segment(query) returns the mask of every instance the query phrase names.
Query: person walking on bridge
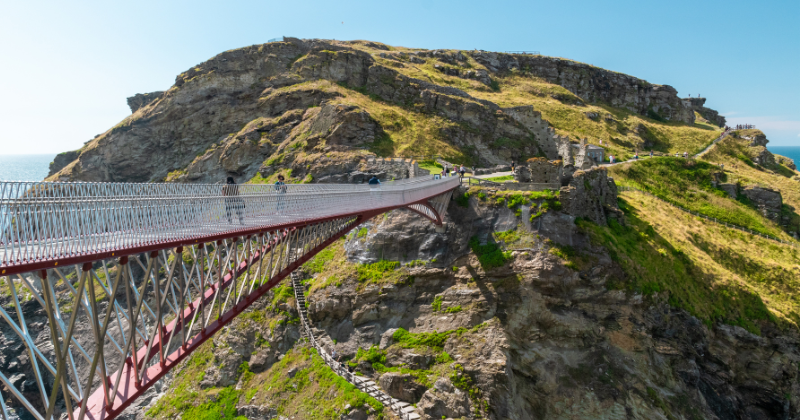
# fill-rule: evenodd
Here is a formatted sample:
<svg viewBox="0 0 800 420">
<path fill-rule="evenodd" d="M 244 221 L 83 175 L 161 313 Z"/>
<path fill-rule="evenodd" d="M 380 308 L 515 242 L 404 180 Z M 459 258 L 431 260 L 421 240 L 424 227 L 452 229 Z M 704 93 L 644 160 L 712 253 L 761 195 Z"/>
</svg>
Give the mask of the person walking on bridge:
<svg viewBox="0 0 800 420">
<path fill-rule="evenodd" d="M 273 185 L 278 194 L 277 199 L 277 212 L 279 213 L 283 210 L 285 197 L 284 196 L 287 191 L 287 187 L 285 183 L 285 178 L 282 174 L 277 176 L 278 181 Z"/>
<path fill-rule="evenodd" d="M 466 169 L 463 164 L 462 164 L 459 169 L 460 179 L 461 180 L 463 181 L 463 178 L 466 172 Z"/>
<path fill-rule="evenodd" d="M 241 225 L 243 225 L 243 217 L 244 201 L 239 197 L 239 189 L 233 177 L 227 177 L 226 184 L 223 188 L 223 194 L 225 197 L 225 207 L 227 220 L 230 225 L 232 222 L 232 212 L 235 212 Z"/>
<path fill-rule="evenodd" d="M 381 183 L 377 176 L 373 175 L 369 180 L 368 182 L 370 189 L 371 194 L 373 198 L 377 198 L 380 202 L 380 189 Z"/>
</svg>

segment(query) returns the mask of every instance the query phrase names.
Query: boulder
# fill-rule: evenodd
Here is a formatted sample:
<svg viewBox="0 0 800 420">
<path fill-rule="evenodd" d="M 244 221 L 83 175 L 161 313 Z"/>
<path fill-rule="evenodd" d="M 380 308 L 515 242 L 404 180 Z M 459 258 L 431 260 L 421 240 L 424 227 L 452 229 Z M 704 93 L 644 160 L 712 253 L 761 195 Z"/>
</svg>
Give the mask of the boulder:
<svg viewBox="0 0 800 420">
<path fill-rule="evenodd" d="M 249 420 L 271 420 L 277 418 L 278 414 L 276 409 L 272 407 L 267 406 L 247 405 L 237 407 L 237 415 L 245 417 Z"/>
<path fill-rule="evenodd" d="M 419 400 L 428 388 L 414 381 L 414 377 L 408 374 L 402 374 L 393 372 L 389 372 L 382 375 L 379 380 L 379 384 L 383 391 L 392 397 L 404 401 L 413 403 Z"/>
<path fill-rule="evenodd" d="M 740 192 L 753 202 L 753 203 L 763 215 L 773 221 L 780 222 L 782 206 L 782 197 L 780 192 L 771 189 L 755 186 L 747 186 Z"/>
<path fill-rule="evenodd" d="M 454 387 L 448 379 L 444 378 L 440 378 L 434 383 L 434 388 L 429 390 L 424 393 L 417 405 L 418 410 L 430 419 L 457 418 L 466 417 L 470 415 L 470 404 L 468 396 L 466 393 Z"/>
</svg>

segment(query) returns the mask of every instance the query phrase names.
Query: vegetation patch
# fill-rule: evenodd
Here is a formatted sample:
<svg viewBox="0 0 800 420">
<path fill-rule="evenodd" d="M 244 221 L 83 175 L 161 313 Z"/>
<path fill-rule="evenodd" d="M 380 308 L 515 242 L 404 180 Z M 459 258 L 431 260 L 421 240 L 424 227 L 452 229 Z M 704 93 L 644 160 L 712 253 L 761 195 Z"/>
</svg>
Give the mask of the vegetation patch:
<svg viewBox="0 0 800 420">
<path fill-rule="evenodd" d="M 511 258 L 511 252 L 507 251 L 505 252 L 500 249 L 496 243 L 488 243 L 482 246 L 477 236 L 473 236 L 469 242 L 469 246 L 476 255 L 481 266 L 485 269 L 500 267 L 506 264 Z"/>
<path fill-rule="evenodd" d="M 359 265 L 357 269 L 358 279 L 361 282 L 378 282 L 388 273 L 394 272 L 400 265 L 400 263 L 396 261 L 381 260 L 375 263 Z"/>
</svg>

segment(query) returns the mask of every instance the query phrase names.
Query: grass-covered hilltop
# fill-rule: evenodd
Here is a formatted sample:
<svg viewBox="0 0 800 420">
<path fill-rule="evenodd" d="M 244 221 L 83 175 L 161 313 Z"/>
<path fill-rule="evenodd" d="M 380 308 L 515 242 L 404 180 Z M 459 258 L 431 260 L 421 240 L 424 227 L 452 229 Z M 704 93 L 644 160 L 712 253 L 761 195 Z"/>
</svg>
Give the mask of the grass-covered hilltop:
<svg viewBox="0 0 800 420">
<path fill-rule="evenodd" d="M 768 152 L 766 135 L 757 129 L 725 131 L 725 121 L 700 98 L 679 98 L 674 88 L 562 58 L 477 51 L 412 49 L 373 42 L 287 39 L 224 52 L 181 73 L 167 90 L 128 98 L 133 114 L 80 148 L 57 156 L 47 180 L 216 183 L 231 175 L 240 183 L 273 183 L 281 173 L 292 183 L 359 183 L 375 174 L 384 180 L 424 175 L 447 164 L 465 164 L 486 179 L 458 187 L 447 209 L 444 232 L 410 211 L 398 210 L 370 219 L 299 268 L 308 318 L 317 341 L 341 357 L 344 364 L 424 419 L 796 419 L 800 417 L 800 177 L 792 160 Z M 301 316 L 289 278 L 251 306 L 124 413 L 124 419 L 398 419 L 396 412 L 336 374 L 301 334 Z"/>
</svg>

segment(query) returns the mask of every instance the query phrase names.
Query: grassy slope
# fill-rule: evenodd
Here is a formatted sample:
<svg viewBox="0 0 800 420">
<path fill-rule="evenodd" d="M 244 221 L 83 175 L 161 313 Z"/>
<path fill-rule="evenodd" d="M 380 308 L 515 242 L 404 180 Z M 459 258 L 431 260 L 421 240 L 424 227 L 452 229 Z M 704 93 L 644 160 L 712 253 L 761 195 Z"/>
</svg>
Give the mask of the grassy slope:
<svg viewBox="0 0 800 420">
<path fill-rule="evenodd" d="M 782 327 L 798 328 L 800 323 L 800 255 L 798 249 L 723 227 L 687 214 L 644 195 L 636 193 L 622 193 L 621 207 L 626 214 L 627 226 L 622 226 L 613 221 L 606 228 L 584 221 L 578 221 L 580 228 L 589 233 L 595 242 L 606 247 L 613 259 L 622 265 L 627 278 L 612 280 L 612 286 L 651 295 L 666 292 L 672 305 L 686 310 L 708 323 L 717 321 L 740 326 L 758 334 L 760 322 L 771 321 Z"/>
<path fill-rule="evenodd" d="M 728 197 L 724 191 L 711 187 L 712 172 L 719 172 L 719 167 L 707 162 L 667 157 L 659 157 L 627 164 L 610 167 L 609 174 L 614 177 L 618 184 L 635 186 L 650 192 L 667 201 L 718 219 L 721 221 L 746 227 L 756 231 L 788 240 L 792 239 L 779 225 L 765 218 L 753 207 Z"/>
<path fill-rule="evenodd" d="M 654 150 L 670 154 L 686 152 L 694 153 L 700 151 L 718 136 L 721 129 L 703 120 L 691 125 L 673 122 L 660 122 L 628 111 L 599 104 L 589 105 L 582 104 L 583 100 L 562 87 L 522 73 L 516 73 L 507 77 L 493 76 L 500 86 L 497 92 L 478 81 L 445 75 L 434 68 L 437 59 L 428 58 L 424 64 L 404 63 L 401 68 L 396 61 L 375 57 L 379 63 L 393 68 L 406 75 L 441 85 L 459 88 L 477 98 L 489 100 L 505 107 L 512 106 L 531 105 L 562 135 L 569 135 L 574 139 L 588 137 L 589 143 L 599 145 L 599 139 L 611 154 L 624 157 L 630 155 L 646 136 L 654 145 Z M 467 68 L 484 68 L 468 56 Z M 597 112 L 601 117 L 597 122 L 588 118 L 585 112 Z M 613 115 L 614 122 L 606 122 L 603 118 L 607 114 Z M 376 53 L 381 51 L 360 47 L 367 52 Z M 645 128 L 639 132 L 635 129 L 640 125 Z"/>
<path fill-rule="evenodd" d="M 792 170 L 783 165 L 777 165 L 773 168 L 766 168 L 752 164 L 752 160 L 763 147 L 752 148 L 748 146 L 749 141 L 730 136 L 724 139 L 703 156 L 703 160 L 716 165 L 723 164 L 729 182 L 740 182 L 744 185 L 756 184 L 774 189 L 780 190 L 785 205 L 792 207 L 794 213 L 800 212 L 800 172 Z M 743 135 L 754 135 L 757 130 L 743 130 Z M 795 215 L 792 225 L 800 227 L 800 221 Z"/>
</svg>

